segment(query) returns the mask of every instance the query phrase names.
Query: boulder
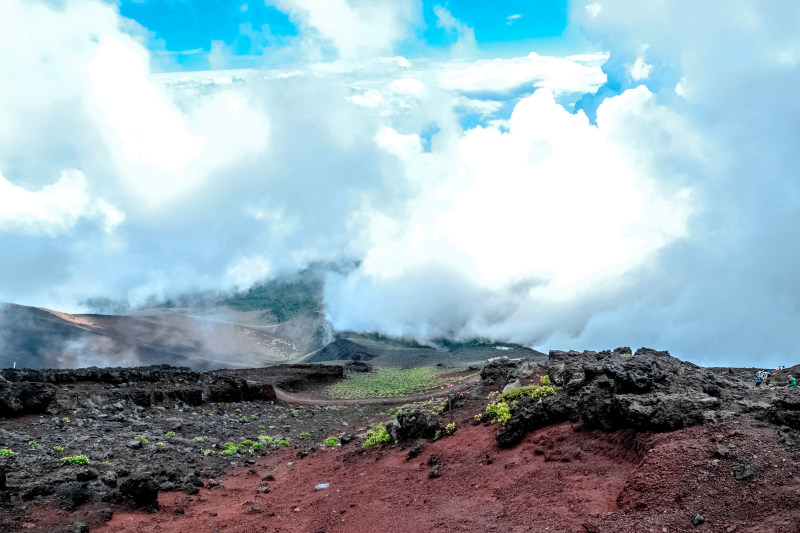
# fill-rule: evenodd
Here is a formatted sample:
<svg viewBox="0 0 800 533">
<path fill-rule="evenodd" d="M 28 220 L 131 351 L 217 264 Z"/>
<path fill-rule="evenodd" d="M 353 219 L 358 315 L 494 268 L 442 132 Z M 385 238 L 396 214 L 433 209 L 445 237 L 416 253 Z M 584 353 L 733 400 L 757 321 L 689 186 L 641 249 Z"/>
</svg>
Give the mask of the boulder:
<svg viewBox="0 0 800 533">
<path fill-rule="evenodd" d="M 148 477 L 133 477 L 126 480 L 120 484 L 119 491 L 122 497 L 134 507 L 157 506 L 158 490 L 158 486 L 155 481 Z"/>
</svg>

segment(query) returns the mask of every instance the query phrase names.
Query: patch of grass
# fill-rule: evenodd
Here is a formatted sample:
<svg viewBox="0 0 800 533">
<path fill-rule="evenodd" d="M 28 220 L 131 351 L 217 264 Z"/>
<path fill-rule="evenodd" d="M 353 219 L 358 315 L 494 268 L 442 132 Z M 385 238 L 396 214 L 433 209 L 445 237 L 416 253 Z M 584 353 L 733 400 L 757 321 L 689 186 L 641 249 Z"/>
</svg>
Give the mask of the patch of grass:
<svg viewBox="0 0 800 533">
<path fill-rule="evenodd" d="M 443 376 L 448 370 L 438 367 L 428 366 L 409 369 L 386 368 L 371 372 L 349 374 L 345 379 L 328 387 L 327 392 L 332 398 L 352 399 L 361 398 L 405 396 L 424 392 L 441 387 L 451 380 Z"/>
<path fill-rule="evenodd" d="M 28 444 L 31 447 L 36 448 L 40 445 L 34 440 L 30 440 Z"/>
<path fill-rule="evenodd" d="M 631 353 L 625 353 L 620 355 L 622 356 L 620 357 L 628 358 L 632 358 L 633 356 L 633 354 Z"/>
<path fill-rule="evenodd" d="M 302 432 L 299 436 L 302 438 L 310 436 L 310 433 L 306 432 Z"/>
<path fill-rule="evenodd" d="M 363 447 L 371 446 L 376 444 L 389 442 L 391 438 L 384 425 L 378 424 L 372 428 L 367 430 L 366 434 L 367 440 L 364 442 Z"/>
<path fill-rule="evenodd" d="M 157 446 L 165 446 L 165 443 L 161 442 L 157 442 L 156 445 Z"/>
<path fill-rule="evenodd" d="M 134 440 L 142 442 L 143 444 L 147 444 L 149 441 L 143 436 L 138 436 L 134 437 Z"/>
<path fill-rule="evenodd" d="M 56 452 L 63 452 L 65 448 L 59 445 L 54 445 L 52 449 Z"/>
<path fill-rule="evenodd" d="M 15 455 L 13 451 L 9 449 L 0 449 L 0 456 L 13 456 Z"/>
<path fill-rule="evenodd" d="M 329 437 L 324 440 L 324 444 L 327 446 L 333 447 L 339 444 L 339 438 L 335 437 Z"/>
<path fill-rule="evenodd" d="M 84 455 L 78 455 L 80 456 L 63 457 L 62 459 L 66 464 L 75 465 L 88 465 L 89 463 L 88 457 Z"/>
<path fill-rule="evenodd" d="M 167 438 L 168 437 L 175 437 L 176 435 L 177 434 L 173 431 L 170 431 L 166 433 Z"/>
<path fill-rule="evenodd" d="M 195 439 L 193 440 L 198 441 L 204 441 L 208 440 L 208 437 L 206 436 L 197 436 L 193 438 Z"/>
</svg>

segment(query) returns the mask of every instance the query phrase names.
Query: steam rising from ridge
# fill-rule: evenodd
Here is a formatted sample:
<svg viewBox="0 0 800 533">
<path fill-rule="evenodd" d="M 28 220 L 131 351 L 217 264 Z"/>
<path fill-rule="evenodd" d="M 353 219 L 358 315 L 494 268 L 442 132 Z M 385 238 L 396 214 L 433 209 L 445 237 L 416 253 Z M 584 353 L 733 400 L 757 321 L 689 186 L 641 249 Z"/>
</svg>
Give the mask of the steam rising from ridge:
<svg viewBox="0 0 800 533">
<path fill-rule="evenodd" d="M 798 321 L 800 255 L 794 251 L 800 219 L 797 138 L 800 107 L 793 93 L 800 76 L 799 6 L 792 2 L 665 3 L 654 6 L 619 0 L 572 4 L 572 24 L 601 47 L 602 53 L 564 58 L 537 56 L 470 63 L 376 57 L 338 28 L 314 28 L 321 15 L 304 3 L 282 2 L 303 21 L 307 48 L 320 39 L 339 48 L 342 60 L 325 64 L 309 60 L 293 69 L 154 75 L 147 52 L 113 7 L 96 2 L 66 2 L 59 10 L 47 3 L 15 0 L 0 3 L 0 74 L 0 161 L 0 300 L 77 311 L 88 298 L 108 298 L 137 304 L 191 292 L 240 290 L 320 263 L 357 265 L 327 274 L 323 293 L 329 319 L 337 329 L 371 330 L 419 338 L 485 336 L 546 348 L 595 348 L 650 345 L 703 364 L 773 365 L 791 358 Z M 381 13 L 381 25 L 398 21 L 373 48 L 384 54 L 418 19 L 414 1 Z M 353 20 L 363 23 L 358 4 L 344 1 Z"/>
</svg>

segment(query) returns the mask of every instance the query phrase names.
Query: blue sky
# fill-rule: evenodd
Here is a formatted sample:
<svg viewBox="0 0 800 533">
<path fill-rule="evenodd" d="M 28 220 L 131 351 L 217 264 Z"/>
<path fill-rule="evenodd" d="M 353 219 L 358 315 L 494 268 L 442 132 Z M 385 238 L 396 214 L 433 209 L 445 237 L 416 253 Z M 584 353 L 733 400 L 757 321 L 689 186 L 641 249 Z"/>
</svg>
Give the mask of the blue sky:
<svg viewBox="0 0 800 533">
<path fill-rule="evenodd" d="M 203 70 L 208 68 L 207 54 L 211 51 L 212 41 L 220 41 L 228 45 L 237 57 L 232 63 L 239 67 L 275 66 L 276 61 L 270 52 L 288 45 L 291 38 L 298 35 L 298 28 L 288 14 L 269 2 L 246 0 L 108 0 L 119 6 L 120 14 L 137 22 L 150 32 L 149 46 L 156 54 L 170 52 L 173 60 L 166 69 L 173 70 Z M 508 0 L 495 2 L 461 1 L 446 2 L 425 0 L 422 4 L 422 18 L 416 26 L 415 35 L 399 45 L 396 52 L 411 58 L 440 55 L 454 43 L 453 32 L 437 24 L 436 6 L 445 7 L 454 17 L 474 30 L 479 54 L 495 57 L 510 57 L 535 50 L 541 53 L 579 53 L 591 48 L 579 32 L 568 32 L 568 5 L 566 0 Z M 251 29 L 269 36 L 266 41 L 254 40 L 249 34 Z"/>
</svg>

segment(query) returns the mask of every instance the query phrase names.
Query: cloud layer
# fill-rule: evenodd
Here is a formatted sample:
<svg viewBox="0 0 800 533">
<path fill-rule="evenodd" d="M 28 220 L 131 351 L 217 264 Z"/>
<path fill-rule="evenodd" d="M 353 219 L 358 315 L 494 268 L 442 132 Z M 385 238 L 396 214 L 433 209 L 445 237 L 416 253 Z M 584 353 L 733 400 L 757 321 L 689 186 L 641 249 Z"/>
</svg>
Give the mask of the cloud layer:
<svg viewBox="0 0 800 533">
<path fill-rule="evenodd" d="M 580 56 L 477 59 L 471 30 L 440 7 L 439 22 L 460 34 L 451 60 L 391 57 L 396 43 L 413 38 L 421 22 L 419 2 L 275 1 L 302 30 L 296 45 L 310 61 L 280 70 L 153 74 L 149 54 L 111 5 L 89 2 L 44 3 L 15 0 L 0 4 L 0 75 L 11 82 L 0 85 L 0 272 L 0 300 L 75 310 L 88 298 L 103 297 L 138 303 L 196 290 L 232 291 L 321 262 L 358 266 L 328 276 L 324 295 L 333 325 L 420 338 L 488 336 L 544 348 L 601 348 L 619 345 L 651 345 L 701 363 L 773 365 L 791 356 L 798 319 L 800 254 L 793 247 L 800 218 L 796 144 L 799 107 L 792 95 L 799 73 L 798 7 L 793 4 L 728 2 L 715 7 L 676 2 L 645 7 L 623 0 L 573 4 L 573 31 L 583 31 L 604 51 Z M 313 49 L 328 47 L 336 60 L 323 62 Z"/>
</svg>

